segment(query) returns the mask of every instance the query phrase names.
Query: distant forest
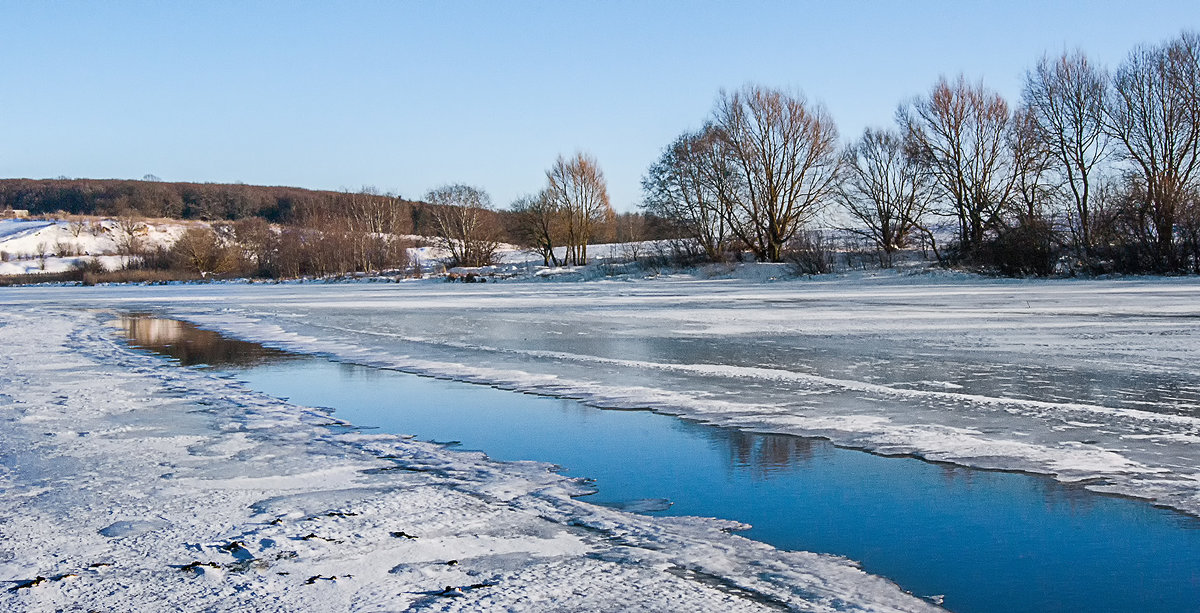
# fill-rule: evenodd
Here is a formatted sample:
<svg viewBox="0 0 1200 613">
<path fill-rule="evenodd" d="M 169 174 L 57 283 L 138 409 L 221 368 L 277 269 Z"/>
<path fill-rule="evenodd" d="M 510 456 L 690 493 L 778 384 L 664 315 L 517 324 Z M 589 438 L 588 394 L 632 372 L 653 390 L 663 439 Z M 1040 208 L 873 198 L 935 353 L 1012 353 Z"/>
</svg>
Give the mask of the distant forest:
<svg viewBox="0 0 1200 613">
<path fill-rule="evenodd" d="M 313 228 L 325 228 L 355 217 L 362 222 L 354 225 L 370 231 L 435 237 L 442 233 L 435 215 L 444 205 L 411 200 L 365 188 L 357 192 L 312 190 L 294 187 L 207 183 L 163 182 L 150 177 L 146 180 L 102 179 L 0 179 L 0 209 L 26 209 L 33 215 L 56 214 L 115 216 L 130 215 L 152 218 L 190 219 L 216 222 L 260 218 L 273 223 Z M 645 214 L 627 213 L 618 215 L 597 235 L 606 240 L 668 238 L 674 234 L 663 223 L 647 223 Z M 520 223 L 513 213 L 503 210 L 488 210 L 490 224 L 503 242 L 522 244 Z"/>
<path fill-rule="evenodd" d="M 420 203 L 366 190 L 359 192 L 318 191 L 293 187 L 206 183 L 171 183 L 152 180 L 88 179 L 0 179 L 0 208 L 27 209 L 34 215 L 58 213 L 113 216 L 131 214 L 147 217 L 217 221 L 233 221 L 250 217 L 260 217 L 270 222 L 301 225 L 332 210 L 349 210 L 352 201 L 377 200 L 404 210 L 412 232 L 420 234 L 426 220 Z"/>
</svg>

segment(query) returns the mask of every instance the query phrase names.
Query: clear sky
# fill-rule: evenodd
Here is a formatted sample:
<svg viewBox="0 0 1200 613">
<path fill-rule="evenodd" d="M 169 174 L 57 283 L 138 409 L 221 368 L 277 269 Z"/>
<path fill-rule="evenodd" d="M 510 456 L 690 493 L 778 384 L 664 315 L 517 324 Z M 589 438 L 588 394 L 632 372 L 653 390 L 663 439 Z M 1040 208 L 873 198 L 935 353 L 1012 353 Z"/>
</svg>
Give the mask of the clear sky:
<svg viewBox="0 0 1200 613">
<path fill-rule="evenodd" d="M 368 185 L 414 198 L 447 181 L 483 186 L 499 207 L 540 188 L 555 156 L 581 150 L 595 154 L 606 174 L 615 208 L 632 211 L 640 197 L 640 177 L 675 135 L 703 123 L 719 90 L 752 82 L 799 91 L 827 106 L 847 141 L 869 125 L 891 125 L 897 103 L 927 90 L 941 73 L 980 78 L 1015 102 L 1024 73 L 1042 53 L 1080 47 L 1101 63 L 1115 66 L 1136 43 L 1155 43 L 1200 26 L 1200 1 L 1171 2 L 835 2 L 326 2 L 47 2 L 0 0 L 0 177 L 140 178 L 150 173 L 169 181 L 235 182 L 349 190 Z"/>
</svg>

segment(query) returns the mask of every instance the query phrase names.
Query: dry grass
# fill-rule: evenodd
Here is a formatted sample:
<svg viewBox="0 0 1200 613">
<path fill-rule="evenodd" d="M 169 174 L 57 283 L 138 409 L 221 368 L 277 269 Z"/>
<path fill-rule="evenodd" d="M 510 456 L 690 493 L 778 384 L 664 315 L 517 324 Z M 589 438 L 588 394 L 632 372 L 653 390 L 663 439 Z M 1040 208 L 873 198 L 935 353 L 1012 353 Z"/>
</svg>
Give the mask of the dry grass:
<svg viewBox="0 0 1200 613">
<path fill-rule="evenodd" d="M 75 283 L 85 285 L 94 285 L 104 283 L 163 283 L 175 281 L 197 281 L 202 279 L 198 274 L 174 270 L 139 270 L 133 269 L 99 272 L 74 270 L 57 273 L 44 273 L 0 276 L 0 287 L 31 285 L 47 283 Z"/>
</svg>

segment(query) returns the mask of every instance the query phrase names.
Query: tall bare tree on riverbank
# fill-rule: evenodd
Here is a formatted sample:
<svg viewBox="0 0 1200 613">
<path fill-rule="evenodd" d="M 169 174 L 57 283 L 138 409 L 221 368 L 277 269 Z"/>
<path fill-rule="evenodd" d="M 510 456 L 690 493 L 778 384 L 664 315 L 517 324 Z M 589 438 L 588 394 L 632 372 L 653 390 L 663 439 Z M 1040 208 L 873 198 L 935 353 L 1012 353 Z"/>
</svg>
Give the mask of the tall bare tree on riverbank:
<svg viewBox="0 0 1200 613">
<path fill-rule="evenodd" d="M 1010 115 L 1007 103 L 1000 95 L 982 85 L 969 83 L 961 75 L 953 81 L 942 78 L 934 85 L 929 94 L 901 107 L 897 117 L 905 132 L 910 150 L 933 174 L 942 199 L 948 206 L 948 214 L 958 221 L 958 240 L 964 256 L 974 256 L 983 244 L 987 233 L 997 227 L 1012 195 L 1014 184 L 1008 136 Z"/>
<path fill-rule="evenodd" d="M 594 157 L 583 153 L 577 153 L 569 159 L 559 156 L 555 163 L 546 173 L 548 184 L 544 192 L 547 204 L 557 210 L 565 223 L 564 244 L 567 252 L 564 261 L 571 265 L 584 265 L 588 262 L 587 248 L 597 228 L 615 216 L 609 201 L 606 179 Z"/>
<path fill-rule="evenodd" d="M 1034 136 L 1045 146 L 1053 163 L 1053 170 L 1071 202 L 1072 229 L 1076 243 L 1083 252 L 1090 256 L 1095 238 L 1094 191 L 1099 167 L 1108 152 L 1108 139 L 1104 124 L 1104 107 L 1107 90 L 1107 77 L 1103 70 L 1093 65 L 1081 50 L 1054 58 L 1043 56 L 1033 70 L 1026 74 L 1023 98 Z"/>
<path fill-rule="evenodd" d="M 1112 136 L 1120 143 L 1118 156 L 1130 164 L 1132 188 L 1129 214 L 1131 230 L 1149 248 L 1154 268 L 1160 271 L 1174 270 L 1179 266 L 1175 245 L 1176 224 L 1188 218 L 1200 191 L 1200 33 L 1186 32 L 1176 39 L 1160 46 L 1138 46 L 1114 73 L 1112 94 L 1106 106 L 1107 126 Z"/>
<path fill-rule="evenodd" d="M 921 168 L 917 161 L 905 153 L 902 135 L 892 131 L 866 129 L 859 140 L 847 147 L 843 155 L 845 171 L 837 193 L 838 201 L 859 225 L 848 229 L 873 241 L 882 253 L 881 262 L 888 265 L 894 252 L 907 245 L 910 235 L 915 231 L 925 231 L 922 220 L 933 199 L 932 177 Z"/>
<path fill-rule="evenodd" d="M 559 245 L 565 232 L 563 214 L 544 191 L 534 195 L 527 195 L 517 199 L 510 207 L 514 216 L 512 232 L 522 244 L 542 257 L 544 266 L 560 266 L 560 260 L 554 252 L 555 246 Z"/>
<path fill-rule="evenodd" d="M 781 262 L 788 244 L 817 214 L 835 193 L 841 165 L 835 124 L 821 105 L 809 103 L 802 95 L 756 86 L 747 86 L 733 93 L 721 91 L 708 122 L 701 131 L 681 135 L 643 179 L 644 206 L 649 212 L 668 218 L 702 246 L 709 259 L 718 259 L 733 241 L 752 252 L 759 261 Z"/>
<path fill-rule="evenodd" d="M 802 96 L 757 86 L 748 86 L 733 93 L 722 92 L 718 98 L 711 122 L 732 171 L 737 175 L 723 205 L 725 217 L 734 235 L 761 260 L 775 262 L 782 261 L 785 246 L 807 222 L 812 220 L 836 189 L 840 166 L 836 126 L 821 104 L 811 104 Z"/>
<path fill-rule="evenodd" d="M 689 239 L 695 241 L 709 261 L 721 261 L 730 247 L 731 233 L 724 206 L 733 196 L 729 193 L 732 174 L 728 167 L 728 161 L 721 155 L 716 131 L 710 128 L 696 132 L 683 134 L 664 151 L 660 159 L 649 170 L 642 182 L 645 198 L 642 205 L 649 213 L 671 221 Z"/>
</svg>

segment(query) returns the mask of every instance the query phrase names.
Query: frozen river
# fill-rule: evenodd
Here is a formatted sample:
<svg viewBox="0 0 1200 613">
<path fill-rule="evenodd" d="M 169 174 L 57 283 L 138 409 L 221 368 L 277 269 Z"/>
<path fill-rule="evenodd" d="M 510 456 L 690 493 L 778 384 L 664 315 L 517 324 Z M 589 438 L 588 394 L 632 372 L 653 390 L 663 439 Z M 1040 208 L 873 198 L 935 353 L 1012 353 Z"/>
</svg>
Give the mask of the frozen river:
<svg viewBox="0 0 1200 613">
<path fill-rule="evenodd" d="M 159 310 L 240 337 L 306 353 L 322 353 L 347 361 L 581 400 L 602 407 L 651 409 L 741 429 L 826 437 L 838 444 L 973 466 L 1045 473 L 1095 488 L 1147 498 L 1193 513 L 1200 513 L 1200 369 L 1200 286 L 1194 278 L 1115 281 L 1002 281 L 887 278 L 775 283 L 680 280 L 622 283 L 456 285 L 439 283 L 45 289 L 10 293 L 8 299 L 20 303 Z"/>
<path fill-rule="evenodd" d="M 823 437 L 838 445 L 957 464 L 1046 474 L 1067 485 L 1011 493 L 1012 503 L 1073 510 L 1062 517 L 1098 516 L 1114 521 L 1124 500 L 1092 496 L 1087 489 L 1149 499 L 1194 515 L 1200 512 L 1200 372 L 1200 286 L 1195 279 L 1084 281 L 1013 281 L 887 277 L 770 283 L 685 279 L 638 282 L 457 285 L 426 282 L 394 284 L 217 285 L 146 288 L 47 288 L 5 293 L 0 300 L 11 308 L 94 309 L 158 312 L 281 349 L 327 356 L 348 363 L 429 375 L 569 399 L 600 407 L 649 409 L 714 425 L 734 450 L 736 434 L 749 455 L 793 452 L 747 432 Z M 941 479 L 922 483 L 902 498 L 929 499 L 928 491 L 968 479 L 1037 478 L 945 469 Z M 1173 576 L 1194 589 L 1198 571 L 1184 555 Z M 1020 514 L 1011 514 L 975 527 L 983 531 L 1022 525 Z M 685 495 L 656 494 L 677 501 L 668 513 L 717 513 L 682 510 Z M 824 443 L 795 457 L 824 458 Z M 504 452 L 483 442 L 470 445 L 505 458 Z M 574 471 L 603 480 L 603 474 L 563 463 Z M 863 549 L 883 537 L 862 532 Z M 872 553 L 838 552 L 863 560 Z M 1137 513 L 1158 511 L 1136 502 Z M 872 459 L 900 466 L 912 461 Z M 1142 534 L 1119 529 L 1101 534 Z M 753 462 L 738 470 L 753 474 Z M 1005 540 L 1020 540 L 1020 528 Z"/>
<path fill-rule="evenodd" d="M 565 474 L 593 479 L 598 491 L 586 500 L 645 513 L 720 517 L 753 525 L 742 534 L 782 548 L 840 554 L 861 562 L 865 570 L 891 578 L 915 594 L 944 596 L 945 607 L 965 613 L 1079 611 L 1191 611 L 1200 598 L 1200 520 L 1129 499 L 1095 494 L 1042 477 L 959 468 L 839 449 L 820 439 L 743 432 L 641 411 L 606 411 L 563 400 L 275 352 L 168 321 L 132 317 L 122 323 L 134 344 L 174 357 L 184 364 L 202 364 L 231 373 L 254 389 L 306 405 L 332 408 L 333 416 L 362 427 L 447 442 L 506 461 L 535 460 L 560 465 Z"/>
</svg>

